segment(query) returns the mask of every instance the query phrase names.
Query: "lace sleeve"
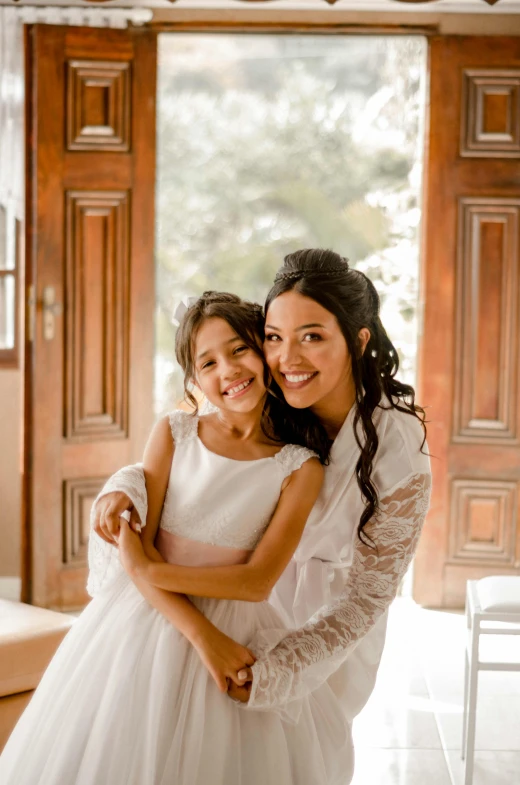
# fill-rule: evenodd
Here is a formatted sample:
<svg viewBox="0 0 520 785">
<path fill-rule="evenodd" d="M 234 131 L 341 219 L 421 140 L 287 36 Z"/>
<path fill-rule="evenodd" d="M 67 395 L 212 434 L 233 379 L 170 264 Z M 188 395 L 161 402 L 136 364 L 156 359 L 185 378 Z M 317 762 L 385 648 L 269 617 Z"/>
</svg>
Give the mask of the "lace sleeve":
<svg viewBox="0 0 520 785">
<path fill-rule="evenodd" d="M 243 706 L 256 710 L 277 710 L 282 714 L 286 713 L 286 704 L 308 694 L 322 684 L 345 660 L 365 634 L 371 630 L 395 597 L 400 583 L 413 557 L 429 505 L 431 483 L 430 474 L 414 474 L 382 497 L 378 515 L 364 529 L 377 547 L 372 548 L 357 541 L 352 565 L 345 588 L 337 600 L 330 606 L 322 608 L 304 627 L 281 637 L 276 631 L 260 631 L 248 645 L 258 657 L 253 667 L 253 682 L 249 702 Z"/>
<path fill-rule="evenodd" d="M 96 502 L 107 494 L 116 491 L 120 491 L 126 494 L 131 500 L 144 526 L 146 522 L 147 512 L 147 495 L 142 464 L 135 464 L 121 469 L 113 475 L 109 479 L 95 500 L 91 510 L 90 523 L 91 528 L 88 546 L 88 557 L 89 573 L 87 583 L 87 592 L 92 598 L 113 583 L 124 572 L 120 563 L 117 549 L 100 538 L 92 529 Z"/>
</svg>

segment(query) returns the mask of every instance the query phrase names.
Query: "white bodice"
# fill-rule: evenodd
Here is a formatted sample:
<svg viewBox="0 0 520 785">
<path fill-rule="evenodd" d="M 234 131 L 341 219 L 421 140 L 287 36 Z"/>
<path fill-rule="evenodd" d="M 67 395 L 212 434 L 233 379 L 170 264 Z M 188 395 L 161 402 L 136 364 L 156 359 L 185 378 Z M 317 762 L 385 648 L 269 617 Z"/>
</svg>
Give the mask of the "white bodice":
<svg viewBox="0 0 520 785">
<path fill-rule="evenodd" d="M 169 482 L 159 528 L 169 533 L 203 543 L 231 548 L 253 550 L 261 538 L 273 514 L 279 498 L 283 480 L 315 454 L 302 446 L 286 445 L 275 456 L 248 461 L 235 460 L 217 454 L 206 448 L 198 436 L 199 418 L 182 411 L 173 411 L 169 417 L 175 448 Z"/>
</svg>

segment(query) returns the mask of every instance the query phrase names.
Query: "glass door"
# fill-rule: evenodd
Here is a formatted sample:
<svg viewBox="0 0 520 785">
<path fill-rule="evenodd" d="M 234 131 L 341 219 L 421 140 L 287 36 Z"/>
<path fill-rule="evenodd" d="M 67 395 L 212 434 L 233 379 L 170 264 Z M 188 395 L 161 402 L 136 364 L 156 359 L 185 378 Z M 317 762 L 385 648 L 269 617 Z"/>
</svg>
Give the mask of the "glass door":
<svg viewBox="0 0 520 785">
<path fill-rule="evenodd" d="M 327 247 L 339 252 L 373 279 L 383 301 L 382 319 L 401 355 L 402 378 L 414 383 L 418 325 L 419 235 L 426 63 L 426 42 L 422 37 L 388 36 L 164 33 L 159 36 L 158 67 L 158 161 L 157 166 L 155 415 L 174 407 L 182 397 L 182 377 L 174 362 L 174 309 L 181 299 L 208 289 L 227 290 L 261 303 L 285 254 L 304 247 Z"/>
</svg>

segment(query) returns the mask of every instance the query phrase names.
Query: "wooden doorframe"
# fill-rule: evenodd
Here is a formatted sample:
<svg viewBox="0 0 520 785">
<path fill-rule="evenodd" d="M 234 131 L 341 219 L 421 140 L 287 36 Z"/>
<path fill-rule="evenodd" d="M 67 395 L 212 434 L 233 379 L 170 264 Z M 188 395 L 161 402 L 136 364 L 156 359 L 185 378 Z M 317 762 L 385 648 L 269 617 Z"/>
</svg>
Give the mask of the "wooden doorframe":
<svg viewBox="0 0 520 785">
<path fill-rule="evenodd" d="M 32 332 L 34 328 L 33 306 L 34 268 L 34 202 L 33 178 L 29 176 L 33 169 L 32 142 L 34 135 L 34 119 L 28 99 L 32 94 L 33 70 L 32 50 L 28 44 L 29 26 L 24 24 L 25 103 L 25 243 L 24 276 L 24 323 L 22 333 L 24 362 L 22 380 L 23 392 L 21 448 L 22 454 L 21 534 L 21 602 L 31 603 L 32 591 L 32 519 L 31 515 L 32 501 L 32 450 L 28 446 L 32 444 L 33 430 L 33 371 Z"/>
<path fill-rule="evenodd" d="M 516 186 L 520 172 L 520 151 L 517 140 L 508 138 L 519 121 L 511 95 L 520 71 L 520 37 L 501 36 L 502 46 L 497 48 L 495 36 L 440 36 L 433 40 L 430 50 L 432 56 L 430 96 L 431 120 L 429 165 L 424 183 L 427 194 L 423 235 L 425 245 L 423 287 L 431 297 L 425 303 L 426 315 L 422 348 L 421 398 L 424 402 L 427 386 L 426 369 L 433 380 L 428 400 L 432 413 L 429 442 L 432 458 L 433 487 L 432 504 L 415 560 L 414 595 L 421 604 L 433 607 L 463 607 L 466 581 L 492 575 L 520 575 L 520 534 L 516 526 L 520 516 L 520 415 L 516 401 L 520 387 L 518 326 L 519 321 L 520 203 Z"/>
<path fill-rule="evenodd" d="M 439 34 L 438 24 L 406 24 L 363 22 L 346 22 L 330 21 L 325 13 L 320 19 L 316 13 L 313 18 L 299 19 L 284 18 L 280 13 L 272 12 L 272 20 L 259 19 L 256 14 L 246 11 L 241 14 L 232 15 L 215 12 L 193 12 L 185 12 L 185 16 L 177 20 L 159 20 L 150 22 L 148 27 L 157 32 L 194 33 L 227 33 L 266 34 L 283 33 L 308 35 L 312 34 L 327 35 L 384 35 L 389 36 L 410 35 L 431 36 Z"/>
</svg>

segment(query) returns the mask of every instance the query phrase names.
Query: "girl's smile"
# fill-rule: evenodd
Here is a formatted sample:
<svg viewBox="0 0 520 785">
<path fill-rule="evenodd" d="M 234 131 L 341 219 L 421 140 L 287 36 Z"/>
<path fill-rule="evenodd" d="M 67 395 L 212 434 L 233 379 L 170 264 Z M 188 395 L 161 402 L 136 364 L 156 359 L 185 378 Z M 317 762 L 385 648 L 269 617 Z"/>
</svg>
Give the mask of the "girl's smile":
<svg viewBox="0 0 520 785">
<path fill-rule="evenodd" d="M 246 393 L 251 385 L 254 381 L 254 377 L 250 377 L 252 378 L 242 380 L 238 383 L 234 383 L 224 390 L 222 394 L 229 397 L 236 398 Z"/>
</svg>

